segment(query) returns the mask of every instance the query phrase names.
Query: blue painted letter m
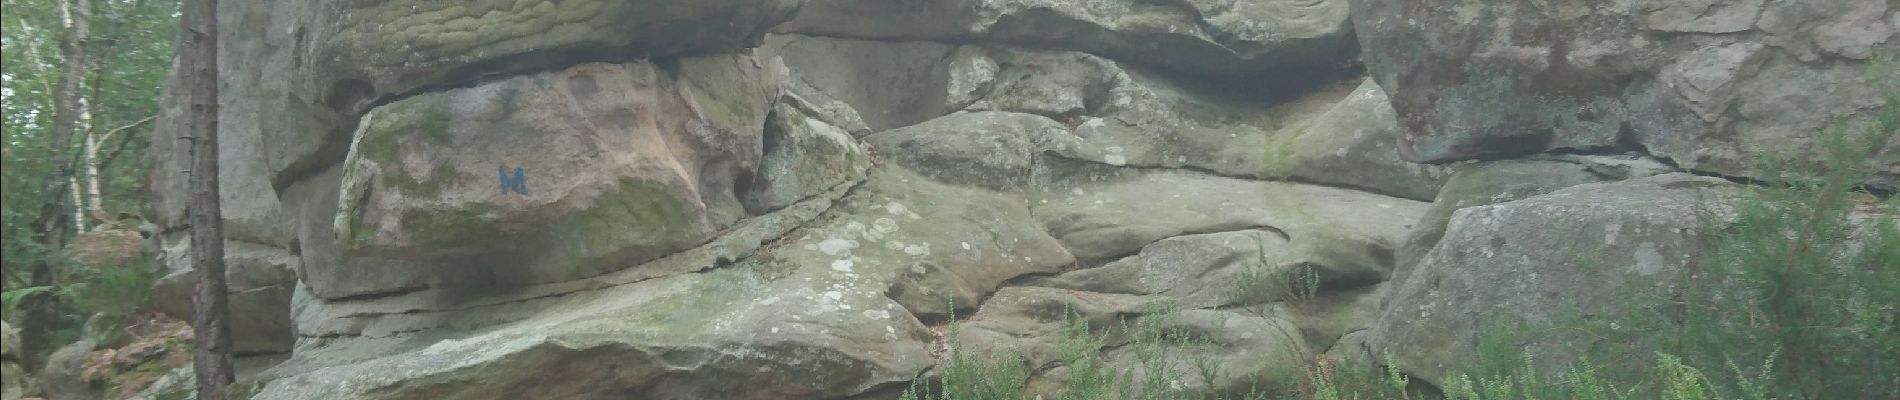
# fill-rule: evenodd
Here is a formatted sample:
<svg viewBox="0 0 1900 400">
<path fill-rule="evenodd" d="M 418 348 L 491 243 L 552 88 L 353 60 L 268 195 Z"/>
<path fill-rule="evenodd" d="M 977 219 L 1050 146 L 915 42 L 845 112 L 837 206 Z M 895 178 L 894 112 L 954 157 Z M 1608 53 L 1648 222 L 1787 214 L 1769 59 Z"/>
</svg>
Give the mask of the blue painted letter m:
<svg viewBox="0 0 1900 400">
<path fill-rule="evenodd" d="M 502 194 L 506 195 L 511 187 L 519 193 L 525 195 L 527 194 L 525 183 L 525 175 L 522 167 L 515 168 L 514 177 L 511 179 L 505 167 L 498 167 L 500 185 Z"/>
</svg>

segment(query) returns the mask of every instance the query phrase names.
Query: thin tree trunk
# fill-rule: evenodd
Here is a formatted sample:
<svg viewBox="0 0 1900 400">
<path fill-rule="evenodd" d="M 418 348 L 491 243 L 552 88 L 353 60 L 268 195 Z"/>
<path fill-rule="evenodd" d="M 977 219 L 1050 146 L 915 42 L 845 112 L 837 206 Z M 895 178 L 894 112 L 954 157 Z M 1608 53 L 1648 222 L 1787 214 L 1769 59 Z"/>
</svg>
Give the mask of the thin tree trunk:
<svg viewBox="0 0 1900 400">
<path fill-rule="evenodd" d="M 72 216 L 75 232 L 84 232 L 88 229 L 85 217 L 88 211 L 93 207 L 89 201 L 97 200 L 80 186 L 81 178 L 90 181 L 96 175 L 88 168 L 83 168 L 78 173 L 68 176 L 69 186 L 73 199 L 73 207 L 69 210 Z M 88 100 L 83 96 L 78 99 L 78 111 L 79 115 L 75 125 L 75 134 L 81 136 L 81 157 L 82 167 L 94 159 L 93 148 L 92 112 Z"/>
<path fill-rule="evenodd" d="M 115 131 L 99 133 L 87 124 L 86 137 L 82 149 L 82 165 L 85 184 L 84 189 L 85 199 L 81 208 L 86 213 L 102 221 L 106 219 L 103 212 L 100 169 L 101 163 L 99 151 L 101 146 Z"/>
<path fill-rule="evenodd" d="M 86 43 L 90 40 L 91 0 L 59 0 L 59 6 L 66 33 L 60 40 L 61 56 L 60 75 L 53 93 L 54 99 L 53 125 L 48 137 L 49 160 L 54 172 L 43 179 L 42 191 L 45 201 L 34 225 L 45 248 L 55 252 L 62 249 L 70 222 L 65 211 L 68 205 L 65 192 L 71 175 L 70 150 L 72 137 L 76 131 L 81 111 L 79 86 L 87 70 Z M 51 293 L 43 292 L 23 299 L 21 307 L 26 313 L 23 323 L 22 344 L 31 349 L 50 349 L 57 344 L 51 342 L 50 332 L 59 322 L 59 298 Z M 54 270 L 57 257 L 51 255 L 38 259 L 32 268 L 32 286 L 54 286 L 56 282 Z M 30 357 L 28 361 L 38 361 L 38 357 Z"/>
<path fill-rule="evenodd" d="M 67 178 L 67 190 L 71 195 L 71 201 L 75 206 L 70 208 L 71 227 L 74 227 L 74 232 L 84 232 L 87 228 L 84 218 L 85 215 L 83 211 L 85 205 L 82 191 L 77 177 L 69 175 Z"/>
<path fill-rule="evenodd" d="M 193 356 L 199 400 L 222 400 L 226 398 L 226 388 L 235 378 L 229 355 L 231 343 L 228 331 L 228 310 L 223 253 L 222 225 L 218 175 L 218 125 L 217 0 L 186 0 L 183 4 L 181 22 L 184 34 L 183 59 L 183 85 L 188 92 L 188 126 L 193 135 L 192 148 L 190 223 L 193 259 L 198 275 L 193 315 L 194 343 Z"/>
</svg>

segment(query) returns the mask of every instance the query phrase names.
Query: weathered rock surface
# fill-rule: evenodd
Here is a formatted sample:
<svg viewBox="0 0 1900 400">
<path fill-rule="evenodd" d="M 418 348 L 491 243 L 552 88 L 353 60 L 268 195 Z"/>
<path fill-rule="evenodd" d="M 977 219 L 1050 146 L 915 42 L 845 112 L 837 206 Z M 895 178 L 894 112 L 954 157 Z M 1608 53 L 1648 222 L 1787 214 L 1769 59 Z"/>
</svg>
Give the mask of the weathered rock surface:
<svg viewBox="0 0 1900 400">
<path fill-rule="evenodd" d="M 295 339 L 289 313 L 291 294 L 297 283 L 298 258 L 285 249 L 241 241 L 227 240 L 224 247 L 227 289 L 230 313 L 245 317 L 229 319 L 233 353 L 239 354 L 284 353 L 291 351 Z M 177 267 L 154 283 L 152 297 L 158 310 L 181 320 L 191 320 L 193 311 L 192 300 L 199 274 L 191 267 L 188 237 L 184 237 L 165 251 L 165 263 Z"/>
<path fill-rule="evenodd" d="M 1559 308 L 1625 307 L 1629 291 L 1664 293 L 1705 230 L 1683 204 L 1697 193 L 1724 193 L 1725 181 L 1661 174 L 1684 170 L 1747 176 L 1755 149 L 1788 138 L 1796 149 L 1836 115 L 1855 125 L 1883 105 L 1858 73 L 1873 53 L 1893 47 L 1891 5 L 1872 0 L 1705 5 L 1564 3 L 1542 8 L 1474 0 L 1439 8 L 1364 0 L 1349 23 L 1346 0 L 1099 1 L 991 0 L 751 0 L 439 4 L 411 1 L 276 0 L 225 3 L 224 190 L 237 347 L 257 367 L 286 360 L 246 380 L 240 390 L 263 399 L 774 398 L 882 398 L 938 374 L 944 325 L 961 324 L 956 341 L 970 351 L 1009 351 L 1025 357 L 1030 394 L 1055 395 L 1068 374 L 1064 356 L 1092 354 L 1114 369 L 1216 367 L 1223 373 L 1179 381 L 1176 391 L 1229 394 L 1289 382 L 1320 354 L 1371 367 L 1389 351 L 1398 368 L 1432 382 L 1470 352 L 1481 319 L 1535 319 Z M 171 90 L 153 144 L 153 223 L 170 272 L 159 284 L 159 306 L 182 313 L 193 276 L 184 264 L 182 107 Z M 1566 268 L 1567 254 L 1609 253 L 1611 269 Z M 1361 31 L 1371 79 L 1355 70 L 1353 28 Z M 1063 347 L 1074 326 L 1097 335 L 1100 343 Z M 1894 181 L 1900 165 L 1890 152 L 1875 165 Z M 1629 155 L 1551 155 L 1499 160 L 1549 151 Z M 1158 348 L 1129 345 L 1166 336 Z M 1414 164 L 1479 159 L 1459 166 Z"/>
<path fill-rule="evenodd" d="M 1132 376 L 1132 382 L 1144 382 L 1149 374 L 1179 374 L 1179 379 L 1167 379 L 1174 391 L 1205 394 L 1240 395 L 1267 382 L 1289 382 L 1302 371 L 1299 362 L 1312 349 L 1291 321 L 1279 317 L 1203 309 L 1180 310 L 1164 297 L 1093 293 L 1035 287 L 1021 287 L 1002 290 L 959 328 L 957 341 L 962 350 L 983 358 L 1020 357 L 1032 374 L 1026 384 L 1030 397 L 1059 395 L 1075 366 L 1064 363 L 1077 352 L 1094 353 L 1106 362 L 1107 376 Z M 1136 341 L 1161 344 L 1151 347 L 1133 345 Z"/>
<path fill-rule="evenodd" d="M 1678 171 L 1660 162 L 1642 156 L 1592 156 L 1556 155 L 1466 164 L 1455 167 L 1427 211 L 1410 233 L 1398 251 L 1393 281 L 1403 281 L 1406 274 L 1441 239 L 1454 212 L 1464 208 L 1507 202 L 1545 194 L 1577 185 L 1651 176 Z"/>
<path fill-rule="evenodd" d="M 25 371 L 19 363 L 21 355 L 19 334 L 5 322 L 0 320 L 0 400 L 17 400 L 23 397 L 27 390 L 28 378 Z"/>
<path fill-rule="evenodd" d="M 1892 38 L 1900 23 L 1891 0 L 1835 0 L 1792 2 L 1649 1 L 1645 2 L 1569 1 L 1535 7 L 1508 1 L 1470 0 L 1422 4 L 1392 1 L 1358 0 L 1351 7 L 1367 67 L 1389 94 L 1405 133 L 1399 149 L 1407 160 L 1430 162 L 1516 156 L 1556 149 L 1641 148 L 1691 170 L 1738 176 L 1759 176 L 1754 162 L 1767 151 L 1795 151 L 1809 159 L 1820 153 L 1815 138 L 1835 120 L 1856 132 L 1871 125 L 1886 101 L 1881 82 L 1900 82 L 1900 70 L 1868 63 L 1876 54 L 1900 52 L 1900 41 Z M 1884 154 L 1866 166 L 1882 173 L 1872 182 L 1891 188 L 1900 183 L 1900 136 L 1886 142 Z"/>
<path fill-rule="evenodd" d="M 751 191 L 740 196 L 750 214 L 757 215 L 780 209 L 805 199 L 820 195 L 841 184 L 863 180 L 870 163 L 869 156 L 847 130 L 825 121 L 817 106 L 797 95 L 788 93 L 774 107 L 766 122 L 763 141 L 765 152 L 760 163 L 758 176 L 752 184 Z"/>
<path fill-rule="evenodd" d="M 1326 264 L 1345 270 L 1368 270 L 1381 277 L 1389 269 L 1391 253 L 1427 206 L 1422 202 L 1314 185 L 1242 180 L 1188 172 L 1163 171 L 1150 173 L 1138 170 L 1086 167 L 1097 172 L 1059 180 L 1033 199 L 1038 220 L 1084 263 L 1107 261 L 1133 254 L 1161 239 L 1183 235 L 1264 228 L 1292 244 L 1293 252 L 1331 261 Z"/>
<path fill-rule="evenodd" d="M 97 342 L 89 338 L 83 338 L 78 341 L 59 348 L 48 357 L 37 375 L 38 383 L 34 386 L 39 389 L 40 394 L 51 400 L 72 400 L 95 399 L 103 397 L 103 391 L 82 377 L 83 368 L 88 356 L 97 346 Z"/>
<path fill-rule="evenodd" d="M 705 56 L 668 63 L 583 64 L 562 71 L 518 77 L 470 88 L 416 96 L 378 108 L 366 116 L 346 164 L 335 227 L 342 259 L 383 258 L 418 267 L 432 285 L 515 286 L 585 278 L 633 265 L 699 244 L 747 215 L 739 199 L 760 165 L 765 116 L 779 94 L 776 74 L 758 60 L 742 56 Z M 331 298 L 364 294 L 346 290 L 331 273 L 314 273 L 306 279 L 315 294 Z"/>
<path fill-rule="evenodd" d="M 897 168 L 883 168 L 846 199 L 824 221 L 731 266 L 701 273 L 684 273 L 569 293 L 528 303 L 436 311 L 414 310 L 384 317 L 426 324 L 527 306 L 524 319 L 491 326 L 436 327 L 426 335 L 387 327 L 299 351 L 300 358 L 282 366 L 258 398 L 299 398 L 314 395 L 377 398 L 566 398 L 625 393 L 704 398 L 825 398 L 852 395 L 908 381 L 930 364 L 926 343 L 930 338 L 911 311 L 945 313 L 954 300 L 970 308 L 1005 279 L 1029 273 L 1053 271 L 1070 263 L 1065 251 L 1047 234 L 1012 222 L 1029 218 L 1022 199 L 944 186 Z M 527 391 L 521 387 L 544 387 L 550 382 L 575 382 L 570 389 Z M 367 379 L 363 373 L 394 368 L 402 373 Z M 736 387 L 722 383 L 740 378 L 759 386 Z M 410 344 L 426 336 L 431 346 Z"/>
<path fill-rule="evenodd" d="M 1066 152 L 1077 145 L 1076 139 L 1058 122 L 1041 116 L 1016 113 L 986 111 L 958 113 L 865 137 L 867 142 L 887 154 L 886 159 L 920 172 L 931 179 L 949 184 L 980 187 L 1001 191 L 1021 191 L 1028 187 L 1036 160 L 1045 152 Z"/>
<path fill-rule="evenodd" d="M 1430 199 L 1449 174 L 1447 167 L 1409 162 L 1399 159 L 1397 145 L 1400 133 L 1387 94 L 1369 78 L 1324 113 L 1307 121 L 1301 127 L 1266 139 L 1265 176 L 1362 189 L 1410 199 Z"/>
<path fill-rule="evenodd" d="M 1453 213 L 1441 240 L 1413 267 L 1408 277 L 1391 283 L 1388 303 L 1367 339 L 1379 354 L 1389 354 L 1398 368 L 1433 383 L 1464 369 L 1476 353 L 1478 338 L 1494 324 L 1524 323 L 1533 326 L 1563 318 L 1588 316 L 1615 323 L 1630 311 L 1660 305 L 1680 289 L 1690 264 L 1706 253 L 1706 239 L 1722 225 L 1734 215 L 1729 207 L 1738 187 L 1724 180 L 1676 173 L 1616 182 L 1584 184 L 1520 200 L 1460 209 Z M 1633 349 L 1630 354 L 1652 354 L 1641 350 L 1657 344 L 1632 330 L 1595 332 L 1603 338 L 1578 335 L 1536 335 L 1522 350 L 1536 355 L 1540 369 L 1575 361 L 1591 340 L 1607 340 Z M 1642 367 L 1648 363 L 1635 359 L 1618 367 Z"/>
<path fill-rule="evenodd" d="M 930 42 L 892 42 L 781 35 L 768 38 L 766 52 L 784 56 L 800 91 L 835 100 L 859 111 L 871 129 L 895 131 L 878 136 L 907 136 L 911 139 L 873 139 L 873 143 L 930 146 L 911 153 L 919 157 L 938 157 L 948 146 L 1017 147 L 1006 151 L 1020 161 L 1028 154 L 1050 151 L 1112 165 L 1198 169 L 1236 177 L 1288 179 L 1344 186 L 1415 199 L 1430 199 L 1444 175 L 1445 168 L 1401 161 L 1393 147 L 1399 131 L 1384 96 L 1376 86 L 1358 79 L 1331 83 L 1303 82 L 1316 89 L 1291 95 L 1247 86 L 1212 90 L 1207 85 L 1082 53 L 970 44 L 956 46 Z M 1008 112 L 1048 117 L 1029 130 L 1026 117 L 1009 117 L 1029 135 L 997 132 L 998 115 L 936 117 L 959 110 Z M 1001 142 L 972 142 L 966 137 L 932 135 L 933 131 L 963 130 L 993 137 Z M 980 168 L 1015 167 L 1028 161 Z M 1057 126 L 1068 135 L 1049 135 Z"/>
<path fill-rule="evenodd" d="M 1070 2 L 1039 0 L 937 0 L 902 2 L 871 0 L 811 0 L 787 23 L 776 28 L 777 32 L 870 39 L 956 42 L 983 41 L 1073 50 L 1199 73 L 1218 74 L 1256 73 L 1282 66 L 1334 66 L 1350 59 L 1352 34 L 1345 1 L 1332 0 L 1307 1 L 1262 0 L 1194 1 L 1163 3 L 1122 0 Z"/>
</svg>

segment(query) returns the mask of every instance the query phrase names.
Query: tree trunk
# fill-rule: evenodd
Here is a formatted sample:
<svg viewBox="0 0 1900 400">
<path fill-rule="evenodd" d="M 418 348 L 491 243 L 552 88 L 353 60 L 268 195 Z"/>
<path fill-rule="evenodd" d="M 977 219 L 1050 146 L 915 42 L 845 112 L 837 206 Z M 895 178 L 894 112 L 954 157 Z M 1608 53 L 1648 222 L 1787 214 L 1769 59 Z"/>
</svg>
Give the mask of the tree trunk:
<svg viewBox="0 0 1900 400">
<path fill-rule="evenodd" d="M 85 138 L 81 147 L 82 172 L 84 183 L 83 200 L 77 208 L 81 213 L 90 215 L 99 220 L 103 220 L 102 197 L 100 178 L 100 171 L 101 163 L 99 151 L 104 141 L 108 139 L 113 132 L 100 133 L 91 127 L 91 123 L 83 123 Z"/>
<path fill-rule="evenodd" d="M 60 0 L 59 6 L 65 33 L 60 42 L 61 56 L 60 75 L 53 93 L 54 99 L 53 125 L 48 137 L 49 160 L 54 172 L 44 178 L 42 193 L 45 202 L 35 220 L 34 227 L 39 235 L 38 240 L 50 251 L 61 251 L 71 223 L 65 210 L 68 205 L 65 190 L 70 182 L 71 168 L 69 149 L 81 115 L 80 84 L 87 71 L 88 64 L 85 44 L 90 40 L 91 0 Z M 58 344 L 50 343 L 52 329 L 59 324 L 61 306 L 58 296 L 50 292 L 43 292 L 23 298 L 21 306 L 26 315 L 23 321 L 22 344 L 29 349 L 51 349 Z M 32 286 L 56 286 L 55 271 L 57 254 L 50 254 L 36 261 L 31 269 Z M 29 363 L 37 365 L 38 356 L 28 358 Z"/>
<path fill-rule="evenodd" d="M 185 44 L 179 48 L 183 55 L 183 85 L 188 93 L 188 127 L 192 134 L 192 164 L 189 178 L 192 196 L 189 215 L 193 262 L 198 273 L 193 315 L 194 345 L 193 357 L 199 400 L 224 400 L 226 387 L 235 379 L 229 354 L 231 343 L 228 330 L 228 310 L 224 263 L 221 210 L 219 195 L 218 126 L 217 0 L 187 0 L 183 2 L 181 22 Z"/>
<path fill-rule="evenodd" d="M 71 200 L 74 205 L 70 210 L 71 225 L 74 229 L 74 232 L 84 232 L 87 228 L 84 217 L 85 202 L 79 181 L 77 176 L 67 176 L 67 190 L 71 195 Z"/>
</svg>

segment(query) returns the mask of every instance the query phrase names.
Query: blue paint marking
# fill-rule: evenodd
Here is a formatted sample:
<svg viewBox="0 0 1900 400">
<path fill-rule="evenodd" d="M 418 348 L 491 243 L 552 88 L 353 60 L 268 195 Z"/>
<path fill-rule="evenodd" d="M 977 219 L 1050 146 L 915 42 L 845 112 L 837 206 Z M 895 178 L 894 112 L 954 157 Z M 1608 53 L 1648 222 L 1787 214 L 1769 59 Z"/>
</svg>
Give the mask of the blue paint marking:
<svg viewBox="0 0 1900 400">
<path fill-rule="evenodd" d="M 525 183 L 525 170 L 521 167 L 515 168 L 514 177 L 511 179 L 505 167 L 498 167 L 500 188 L 503 195 L 506 195 L 511 187 L 520 194 L 524 195 L 528 194 Z"/>
</svg>

